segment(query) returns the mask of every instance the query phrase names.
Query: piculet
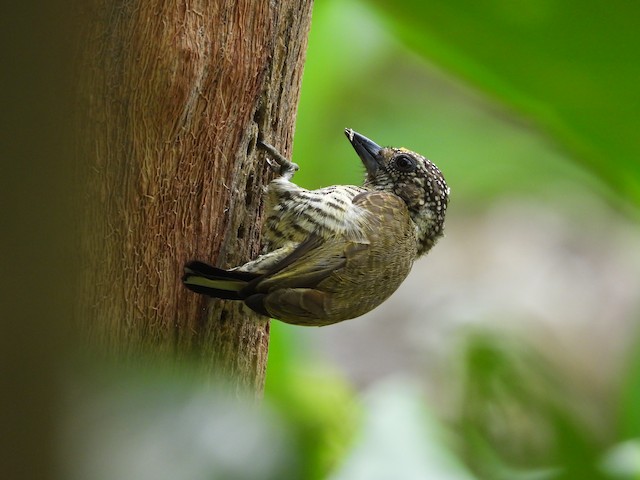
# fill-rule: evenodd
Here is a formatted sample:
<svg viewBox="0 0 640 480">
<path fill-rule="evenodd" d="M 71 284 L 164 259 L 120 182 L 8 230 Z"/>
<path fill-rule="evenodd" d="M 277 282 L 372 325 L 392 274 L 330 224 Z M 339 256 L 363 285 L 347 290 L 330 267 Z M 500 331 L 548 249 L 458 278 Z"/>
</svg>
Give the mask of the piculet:
<svg viewBox="0 0 640 480">
<path fill-rule="evenodd" d="M 228 271 L 196 261 L 186 263 L 183 283 L 189 289 L 198 293 L 222 299 L 243 301 L 249 308 L 263 315 L 296 325 L 319 326 L 331 324 L 360 316 L 381 304 L 398 288 L 408 274 L 415 260 L 428 252 L 442 235 L 450 191 L 440 170 L 426 158 L 404 148 L 383 147 L 349 128 L 344 131 L 367 171 L 363 186 L 338 185 L 312 190 L 301 188 L 290 181 L 299 167 L 283 157 L 269 144 L 259 141 L 258 145 L 276 162 L 273 166 L 280 175 L 268 185 L 264 235 L 267 241 L 266 254 Z"/>
</svg>

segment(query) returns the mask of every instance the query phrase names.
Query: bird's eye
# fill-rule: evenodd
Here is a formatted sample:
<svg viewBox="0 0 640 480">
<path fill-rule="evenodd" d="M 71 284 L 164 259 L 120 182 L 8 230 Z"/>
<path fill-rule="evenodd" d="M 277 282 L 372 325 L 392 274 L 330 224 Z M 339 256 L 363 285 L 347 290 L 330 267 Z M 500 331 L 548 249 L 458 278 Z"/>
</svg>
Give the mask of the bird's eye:
<svg viewBox="0 0 640 480">
<path fill-rule="evenodd" d="M 395 165 L 399 171 L 404 172 L 411 172 L 415 170 L 416 166 L 415 160 L 411 157 L 405 154 L 401 154 L 394 158 Z"/>
</svg>

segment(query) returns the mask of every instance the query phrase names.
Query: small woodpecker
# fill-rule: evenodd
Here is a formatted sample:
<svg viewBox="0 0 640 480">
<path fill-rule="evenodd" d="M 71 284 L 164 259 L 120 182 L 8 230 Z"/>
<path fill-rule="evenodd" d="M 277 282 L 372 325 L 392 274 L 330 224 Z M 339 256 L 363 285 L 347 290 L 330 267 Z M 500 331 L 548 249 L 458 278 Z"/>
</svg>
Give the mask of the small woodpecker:
<svg viewBox="0 0 640 480">
<path fill-rule="evenodd" d="M 427 253 L 442 235 L 450 191 L 440 170 L 426 158 L 404 148 L 381 147 L 371 140 L 350 129 L 345 129 L 346 135 L 365 166 L 366 178 L 363 186 L 337 185 L 314 190 L 305 190 L 290 181 L 299 167 L 285 158 L 272 145 L 259 141 L 258 145 L 278 164 L 273 166 L 280 175 L 268 185 L 264 234 L 267 241 L 267 253 L 245 264 L 225 271 L 195 260 L 186 264 L 183 284 L 194 292 L 218 298 L 243 301 L 251 309 L 263 315 L 296 325 L 322 326 L 358 317 L 380 305 L 397 289 L 409 273 L 415 259 Z"/>
</svg>

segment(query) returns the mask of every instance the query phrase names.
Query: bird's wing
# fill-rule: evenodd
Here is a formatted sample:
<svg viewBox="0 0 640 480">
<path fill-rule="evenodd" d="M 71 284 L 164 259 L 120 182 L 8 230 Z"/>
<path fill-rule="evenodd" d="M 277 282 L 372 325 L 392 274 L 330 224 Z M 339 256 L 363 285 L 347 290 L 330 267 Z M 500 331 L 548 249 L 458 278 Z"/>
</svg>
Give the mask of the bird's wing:
<svg viewBox="0 0 640 480">
<path fill-rule="evenodd" d="M 254 292 L 264 294 L 260 300 L 261 303 L 271 315 L 286 322 L 300 324 L 319 325 L 333 321 L 321 322 L 329 317 L 331 296 L 333 292 L 324 288 L 319 284 L 344 268 L 354 258 L 367 252 L 370 245 L 346 241 L 343 237 L 324 240 L 314 236 L 309 242 L 303 242 L 299 251 L 293 251 L 290 263 L 277 271 L 257 279 Z"/>
<path fill-rule="evenodd" d="M 370 254 L 371 249 L 381 246 L 386 249 L 394 249 L 393 241 L 399 237 L 388 231 L 395 229 L 406 229 L 409 221 L 404 202 L 394 194 L 383 192 L 364 192 L 354 198 L 354 203 L 364 210 L 368 216 L 368 224 L 367 240 L 363 241 L 337 236 L 324 239 L 314 235 L 302 244 L 279 267 L 278 271 L 273 271 L 256 281 L 257 292 L 268 294 L 266 301 L 268 309 L 279 319 L 293 323 L 316 325 L 340 321 L 331 316 L 331 298 L 335 288 L 350 288 L 343 281 L 357 281 L 356 278 L 349 279 L 348 273 L 341 281 L 320 283 L 333 275 L 343 275 L 351 265 L 367 263 L 362 257 Z"/>
<path fill-rule="evenodd" d="M 387 232 L 391 229 L 403 229 L 407 227 L 402 220 L 409 221 L 408 213 L 406 203 L 399 197 L 393 193 L 381 191 L 372 191 L 358 194 L 353 199 L 353 204 L 359 207 L 365 212 L 366 219 L 366 223 L 370 228 L 367 234 L 368 238 L 372 232 L 381 231 Z"/>
<path fill-rule="evenodd" d="M 367 248 L 367 245 L 347 241 L 341 237 L 333 237 L 325 239 L 313 233 L 304 241 L 299 244 L 290 254 L 274 265 L 260 277 L 256 279 L 247 286 L 246 293 L 255 292 L 266 293 L 274 289 L 289 288 L 312 288 L 329 276 L 336 270 L 342 268 L 346 263 L 348 258 L 357 252 Z"/>
<path fill-rule="evenodd" d="M 406 228 L 399 219 L 406 215 L 406 206 L 402 200 L 391 192 L 362 192 L 353 198 L 353 203 L 362 209 L 363 227 L 363 232 L 356 237 L 345 234 L 327 237 L 311 234 L 290 253 L 249 284 L 247 291 L 265 293 L 277 288 L 313 288 L 320 282 L 358 257 L 366 255 L 370 248 L 371 242 L 381 237 L 394 239 L 394 235 L 389 235 L 389 230 L 396 228 Z"/>
</svg>

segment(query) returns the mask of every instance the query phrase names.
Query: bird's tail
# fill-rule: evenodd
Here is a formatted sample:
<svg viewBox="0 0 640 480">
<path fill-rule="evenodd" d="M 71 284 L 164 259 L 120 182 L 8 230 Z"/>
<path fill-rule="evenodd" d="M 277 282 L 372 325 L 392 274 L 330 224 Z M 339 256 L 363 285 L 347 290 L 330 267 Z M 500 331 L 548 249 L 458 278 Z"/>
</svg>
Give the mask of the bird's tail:
<svg viewBox="0 0 640 480">
<path fill-rule="evenodd" d="M 191 261 L 185 265 L 182 279 L 184 286 L 195 292 L 213 297 L 224 299 L 241 300 L 245 298 L 241 290 L 248 285 L 250 281 L 259 276 L 258 274 L 238 271 L 230 271 L 214 267 L 202 262 L 196 261 Z"/>
</svg>

